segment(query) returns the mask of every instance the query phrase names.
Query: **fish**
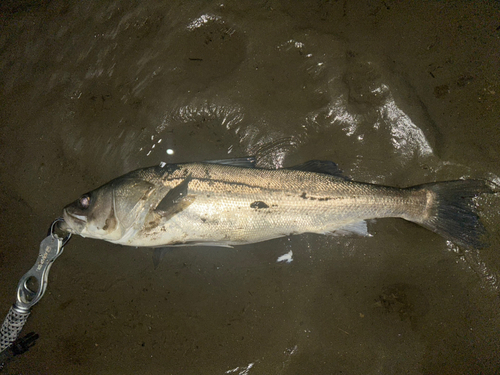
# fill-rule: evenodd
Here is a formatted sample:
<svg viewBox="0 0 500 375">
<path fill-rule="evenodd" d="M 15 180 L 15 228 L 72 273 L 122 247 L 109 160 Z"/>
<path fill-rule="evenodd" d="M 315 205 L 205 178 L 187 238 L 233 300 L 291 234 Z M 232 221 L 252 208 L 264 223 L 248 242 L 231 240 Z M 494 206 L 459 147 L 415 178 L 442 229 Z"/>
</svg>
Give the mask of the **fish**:
<svg viewBox="0 0 500 375">
<path fill-rule="evenodd" d="M 479 218 L 475 198 L 481 194 L 494 192 L 493 184 L 485 180 L 458 180 L 429 183 L 403 188 L 353 181 L 344 175 L 336 163 L 330 161 L 314 160 L 292 167 L 277 169 L 256 168 L 255 157 L 187 163 L 162 164 L 133 171 L 117 178 L 83 195 L 63 209 L 62 230 L 74 234 L 128 246 L 159 248 L 175 246 L 204 245 L 232 247 L 236 245 L 256 243 L 281 237 L 306 233 L 327 234 L 355 233 L 368 236 L 367 220 L 385 218 L 401 218 L 424 227 L 457 245 L 471 250 L 484 247 L 486 230 Z"/>
</svg>

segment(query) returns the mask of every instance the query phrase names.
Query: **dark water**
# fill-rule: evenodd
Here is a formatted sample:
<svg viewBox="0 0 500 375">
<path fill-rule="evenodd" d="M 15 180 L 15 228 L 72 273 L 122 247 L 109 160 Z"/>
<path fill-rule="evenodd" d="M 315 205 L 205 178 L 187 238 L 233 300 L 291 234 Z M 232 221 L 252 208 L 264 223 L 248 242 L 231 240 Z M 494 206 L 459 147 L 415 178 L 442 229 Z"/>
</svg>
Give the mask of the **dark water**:
<svg viewBox="0 0 500 375">
<path fill-rule="evenodd" d="M 178 162 L 256 155 L 262 167 L 290 166 L 312 159 L 334 160 L 354 180 L 404 186 L 433 181 L 469 177 L 499 180 L 500 110 L 500 12 L 498 3 L 474 1 L 451 2 L 339 1 L 294 2 L 280 1 L 190 1 L 153 2 L 7 1 L 1 3 L 0 62 L 0 197 L 2 216 L 0 227 L 0 311 L 5 315 L 14 299 L 17 281 L 32 265 L 50 222 L 60 215 L 62 207 L 90 189 L 130 170 L 164 162 Z M 155 271 L 149 249 L 128 248 L 88 239 L 73 238 L 51 270 L 47 294 L 34 309 L 24 332 L 35 331 L 41 335 L 36 346 L 7 367 L 5 374 L 496 374 L 500 368 L 499 237 L 498 197 L 479 199 L 492 246 L 479 251 L 464 251 L 420 227 L 400 220 L 380 220 L 369 224 L 371 238 L 304 235 L 230 249 L 191 247 L 172 249 Z M 276 262 L 279 256 L 293 251 L 292 263 Z"/>
</svg>

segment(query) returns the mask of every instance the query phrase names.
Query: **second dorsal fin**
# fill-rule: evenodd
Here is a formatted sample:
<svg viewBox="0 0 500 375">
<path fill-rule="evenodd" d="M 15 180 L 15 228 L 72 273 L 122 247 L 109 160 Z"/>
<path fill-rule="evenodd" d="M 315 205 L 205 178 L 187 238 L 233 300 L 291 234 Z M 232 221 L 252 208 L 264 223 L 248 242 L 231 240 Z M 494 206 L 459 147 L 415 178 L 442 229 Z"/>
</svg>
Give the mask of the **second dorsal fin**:
<svg viewBox="0 0 500 375">
<path fill-rule="evenodd" d="M 344 175 L 342 171 L 337 164 L 331 161 L 315 160 L 311 160 L 302 164 L 287 168 L 286 169 L 303 171 L 319 173 L 331 175 L 348 180 L 350 179 Z"/>
</svg>

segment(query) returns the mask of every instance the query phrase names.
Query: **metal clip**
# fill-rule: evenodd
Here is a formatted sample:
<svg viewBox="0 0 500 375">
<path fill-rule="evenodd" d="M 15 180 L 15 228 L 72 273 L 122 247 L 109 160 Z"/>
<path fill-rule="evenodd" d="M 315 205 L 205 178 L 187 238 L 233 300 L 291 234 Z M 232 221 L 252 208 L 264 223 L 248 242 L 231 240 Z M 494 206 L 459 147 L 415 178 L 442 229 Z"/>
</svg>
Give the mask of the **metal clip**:
<svg viewBox="0 0 500 375">
<path fill-rule="evenodd" d="M 61 217 L 52 223 L 47 237 L 41 242 L 39 254 L 38 258 L 34 266 L 20 279 L 17 290 L 17 296 L 15 304 L 11 307 L 3 323 L 0 328 L 0 355 L 15 342 L 19 335 L 30 314 L 30 308 L 41 299 L 47 287 L 48 273 L 51 266 L 54 261 L 62 252 L 64 247 L 72 235 L 68 233 L 64 238 L 60 238 L 55 232 L 58 223 L 64 221 Z"/>
<path fill-rule="evenodd" d="M 58 237 L 55 231 L 57 223 L 64 221 L 61 217 L 54 221 L 49 229 L 47 237 L 41 242 L 38 259 L 32 268 L 20 279 L 17 290 L 17 298 L 15 306 L 19 312 L 28 312 L 32 306 L 40 300 L 44 294 L 47 287 L 49 269 L 54 261 L 63 251 L 64 247 L 72 235 L 68 234 L 63 238 Z"/>
</svg>

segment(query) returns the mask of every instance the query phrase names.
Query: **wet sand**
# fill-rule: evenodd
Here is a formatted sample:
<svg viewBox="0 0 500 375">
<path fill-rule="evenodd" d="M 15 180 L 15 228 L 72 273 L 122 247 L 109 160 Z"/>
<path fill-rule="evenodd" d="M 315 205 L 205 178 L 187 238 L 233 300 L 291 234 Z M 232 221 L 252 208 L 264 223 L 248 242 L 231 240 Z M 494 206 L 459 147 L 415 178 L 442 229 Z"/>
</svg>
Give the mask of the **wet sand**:
<svg viewBox="0 0 500 375">
<path fill-rule="evenodd" d="M 354 180 L 398 186 L 461 178 L 484 178 L 498 182 L 500 133 L 500 8 L 496 2 L 462 1 L 451 2 L 339 1 L 297 2 L 285 1 L 219 2 L 121 2 L 5 1 L 0 6 L 0 203 L 3 211 L 0 226 L 0 315 L 8 313 L 19 278 L 33 265 L 49 224 L 79 195 L 131 170 L 164 162 L 179 162 L 256 155 L 260 166 L 272 168 L 296 165 L 311 159 L 333 160 Z M 35 346 L 6 367 L 6 374 L 493 374 L 500 368 L 500 302 L 499 297 L 500 251 L 498 196 L 479 198 L 483 220 L 489 230 L 491 247 L 469 252 L 412 223 L 394 219 L 369 222 L 370 238 L 303 235 L 229 249 L 210 247 L 173 248 L 154 270 L 151 249 L 129 248 L 89 239 L 73 238 L 51 270 L 46 295 L 34 308 L 23 333 L 33 331 L 41 335 Z M 277 262 L 278 257 L 292 251 L 292 263 Z"/>
</svg>

